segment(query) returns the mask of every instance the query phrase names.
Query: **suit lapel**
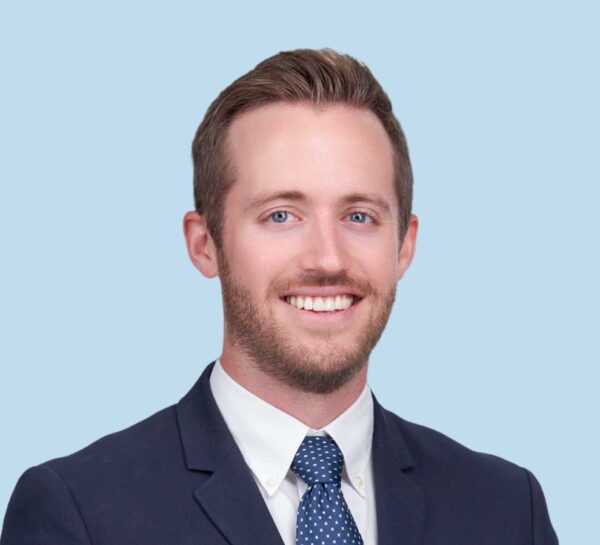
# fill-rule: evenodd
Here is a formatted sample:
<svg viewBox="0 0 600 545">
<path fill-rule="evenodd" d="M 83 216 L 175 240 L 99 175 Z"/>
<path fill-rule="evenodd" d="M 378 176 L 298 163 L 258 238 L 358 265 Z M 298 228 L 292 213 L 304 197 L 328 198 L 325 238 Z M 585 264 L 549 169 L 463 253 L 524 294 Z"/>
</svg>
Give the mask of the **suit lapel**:
<svg viewBox="0 0 600 545">
<path fill-rule="evenodd" d="M 195 496 L 201 506 L 213 522 L 227 538 L 232 545 L 265 544 L 283 544 L 281 538 L 259 490 L 247 467 L 240 464 L 237 456 L 230 452 L 228 456 L 203 486 L 196 489 Z"/>
<path fill-rule="evenodd" d="M 374 430 L 372 450 L 372 456 L 376 501 L 378 537 L 378 545 L 415 545 L 419 544 L 424 518 L 424 499 L 422 491 L 409 477 L 411 468 L 415 465 L 395 418 L 384 410 L 374 397 Z"/>
<path fill-rule="evenodd" d="M 194 492 L 194 497 L 205 514 L 232 545 L 245 545 L 252 543 L 283 545 L 282 540 L 255 481 L 221 415 L 210 390 L 209 377 L 214 363 L 210 363 L 193 388 L 177 405 L 177 414 L 186 463 L 189 471 L 209 473 L 209 477 Z"/>
<path fill-rule="evenodd" d="M 210 390 L 209 377 L 214 363 L 210 363 L 188 394 L 178 404 L 176 410 L 186 464 L 190 471 L 208 473 L 208 477 L 194 492 L 194 497 L 201 509 L 231 545 L 246 545 L 250 543 L 269 545 L 284 545 L 282 540 L 255 481 L 221 415 Z M 378 545 L 417 545 L 420 539 L 424 517 L 424 498 L 422 492 L 409 476 L 415 464 L 404 440 L 397 418 L 383 409 L 374 397 L 374 429 L 372 449 L 374 481 L 377 513 Z"/>
</svg>

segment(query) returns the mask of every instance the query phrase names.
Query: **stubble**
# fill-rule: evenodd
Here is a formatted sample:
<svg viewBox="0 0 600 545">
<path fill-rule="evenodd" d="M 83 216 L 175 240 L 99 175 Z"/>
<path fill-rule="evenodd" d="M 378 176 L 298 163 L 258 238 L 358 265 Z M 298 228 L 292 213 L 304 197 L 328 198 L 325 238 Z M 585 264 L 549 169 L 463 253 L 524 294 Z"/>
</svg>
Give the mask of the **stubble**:
<svg viewBox="0 0 600 545">
<path fill-rule="evenodd" d="M 232 342 L 240 347 L 262 372 L 291 387 L 308 393 L 325 394 L 333 392 L 345 385 L 366 366 L 371 352 L 381 336 L 389 318 L 395 300 L 396 290 L 395 284 L 384 293 L 380 293 L 369 284 L 352 278 L 345 272 L 331 276 L 313 275 L 294 279 L 294 287 L 317 287 L 341 285 L 356 288 L 375 303 L 365 326 L 348 346 L 341 346 L 336 340 L 335 332 L 323 331 L 318 344 L 319 350 L 301 343 L 282 330 L 270 314 L 261 309 L 265 308 L 254 294 L 235 279 L 224 254 L 218 251 L 218 261 L 226 326 Z M 274 298 L 281 291 L 281 286 L 270 286 L 268 297 Z"/>
</svg>

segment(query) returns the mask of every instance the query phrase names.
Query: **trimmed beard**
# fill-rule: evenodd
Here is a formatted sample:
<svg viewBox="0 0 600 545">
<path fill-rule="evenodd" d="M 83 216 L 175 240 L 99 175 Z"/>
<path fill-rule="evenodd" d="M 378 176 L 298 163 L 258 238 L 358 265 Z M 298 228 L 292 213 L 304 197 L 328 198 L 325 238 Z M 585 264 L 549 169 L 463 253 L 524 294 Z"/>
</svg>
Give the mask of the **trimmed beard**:
<svg viewBox="0 0 600 545">
<path fill-rule="evenodd" d="M 314 352 L 284 333 L 270 315 L 261 313 L 259 302 L 254 294 L 235 279 L 223 252 L 218 249 L 217 254 L 222 292 L 225 322 L 232 342 L 243 350 L 261 371 L 292 388 L 308 393 L 329 394 L 344 386 L 366 366 L 371 352 L 381 336 L 389 318 L 395 300 L 396 284 L 382 295 L 369 284 L 352 279 L 346 272 L 330 276 L 316 275 L 304 276 L 283 287 L 270 286 L 267 297 L 275 297 L 286 287 L 319 287 L 341 285 L 355 288 L 365 296 L 370 296 L 377 302 L 365 327 L 359 334 L 351 346 L 333 348 L 334 344 L 320 352 Z M 335 339 L 335 333 L 323 331 L 323 337 Z"/>
</svg>

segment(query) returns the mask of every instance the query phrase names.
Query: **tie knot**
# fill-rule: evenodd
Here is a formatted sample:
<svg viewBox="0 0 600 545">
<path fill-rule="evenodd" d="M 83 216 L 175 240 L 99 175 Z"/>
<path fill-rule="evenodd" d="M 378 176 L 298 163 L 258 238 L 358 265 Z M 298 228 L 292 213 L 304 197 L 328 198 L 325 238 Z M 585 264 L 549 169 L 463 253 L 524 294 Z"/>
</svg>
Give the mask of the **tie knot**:
<svg viewBox="0 0 600 545">
<path fill-rule="evenodd" d="M 328 436 L 306 436 L 298 450 L 293 460 L 291 467 L 292 471 L 306 483 L 310 485 L 317 483 L 334 483 L 339 485 L 341 481 L 341 475 L 344 459 L 341 451 L 333 439 Z"/>
</svg>

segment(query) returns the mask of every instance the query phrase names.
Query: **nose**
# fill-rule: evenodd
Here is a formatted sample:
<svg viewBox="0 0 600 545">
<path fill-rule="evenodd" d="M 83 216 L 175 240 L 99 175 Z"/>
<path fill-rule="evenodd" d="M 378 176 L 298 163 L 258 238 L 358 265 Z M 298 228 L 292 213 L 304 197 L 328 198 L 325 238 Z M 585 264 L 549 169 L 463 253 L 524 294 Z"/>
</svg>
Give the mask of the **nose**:
<svg viewBox="0 0 600 545">
<path fill-rule="evenodd" d="M 309 228 L 305 230 L 301 260 L 301 267 L 307 272 L 319 272 L 325 274 L 334 274 L 347 269 L 348 263 L 348 258 L 342 234 L 337 223 L 334 219 L 322 217 L 313 219 Z"/>
</svg>

